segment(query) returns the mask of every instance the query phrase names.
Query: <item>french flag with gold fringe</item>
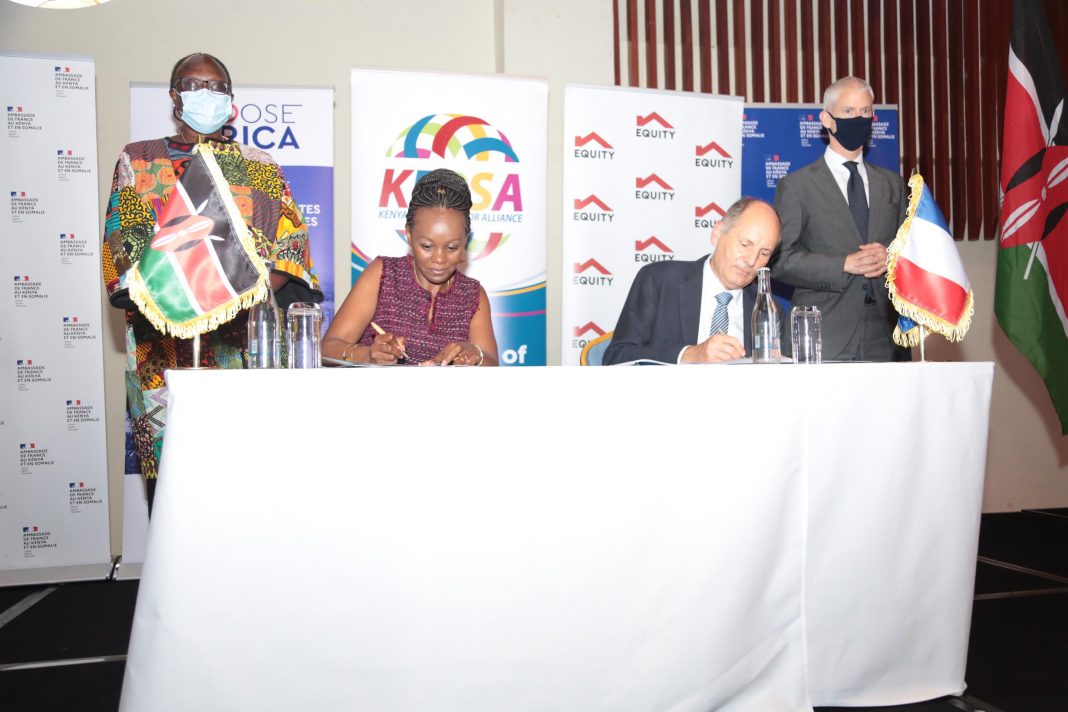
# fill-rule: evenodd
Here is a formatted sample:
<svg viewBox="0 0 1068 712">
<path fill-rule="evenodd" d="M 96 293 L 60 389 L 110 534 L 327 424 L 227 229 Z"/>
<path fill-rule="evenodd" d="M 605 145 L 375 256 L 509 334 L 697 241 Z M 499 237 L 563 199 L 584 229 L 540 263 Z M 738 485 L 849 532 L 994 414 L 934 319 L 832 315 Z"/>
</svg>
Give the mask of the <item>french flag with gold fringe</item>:
<svg viewBox="0 0 1068 712">
<path fill-rule="evenodd" d="M 158 217 L 154 235 L 131 272 L 130 295 L 140 310 L 159 331 L 181 338 L 189 338 L 209 331 L 234 318 L 239 311 L 265 299 L 269 285 L 266 268 L 256 253 L 251 235 L 235 203 L 229 187 L 208 145 L 200 143 Z"/>
<path fill-rule="evenodd" d="M 893 304 L 901 317 L 892 338 L 901 346 L 912 347 L 920 343 L 920 326 L 943 335 L 948 341 L 961 341 L 967 332 L 974 310 L 973 293 L 958 252 L 941 212 L 919 174 L 914 174 L 909 181 L 911 191 L 906 219 L 888 249 L 887 284 Z"/>
</svg>

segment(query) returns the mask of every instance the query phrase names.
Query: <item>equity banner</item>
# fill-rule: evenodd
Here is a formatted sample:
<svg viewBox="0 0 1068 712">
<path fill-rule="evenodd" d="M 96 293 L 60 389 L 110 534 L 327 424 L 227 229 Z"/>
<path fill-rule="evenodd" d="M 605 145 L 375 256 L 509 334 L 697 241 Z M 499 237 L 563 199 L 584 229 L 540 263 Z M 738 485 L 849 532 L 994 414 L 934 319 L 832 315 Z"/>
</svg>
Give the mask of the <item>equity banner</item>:
<svg viewBox="0 0 1068 712">
<path fill-rule="evenodd" d="M 588 342 L 613 330 L 636 272 L 647 263 L 668 260 L 694 260 L 710 251 L 711 229 L 740 194 L 743 100 L 739 97 L 568 84 L 565 88 L 563 213 L 564 217 L 561 364 L 578 365 L 582 349 Z"/>
</svg>

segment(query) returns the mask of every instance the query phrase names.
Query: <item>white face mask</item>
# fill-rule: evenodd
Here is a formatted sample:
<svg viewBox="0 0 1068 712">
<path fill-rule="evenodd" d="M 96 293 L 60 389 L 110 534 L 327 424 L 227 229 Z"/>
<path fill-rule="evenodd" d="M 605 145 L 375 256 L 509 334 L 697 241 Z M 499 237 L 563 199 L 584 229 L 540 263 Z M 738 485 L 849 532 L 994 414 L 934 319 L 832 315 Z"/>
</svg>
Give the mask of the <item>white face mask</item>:
<svg viewBox="0 0 1068 712">
<path fill-rule="evenodd" d="M 194 91 L 184 91 L 180 93 L 182 100 L 181 121 L 202 135 L 212 134 L 224 125 L 232 113 L 232 100 L 230 95 L 214 93 L 205 88 Z"/>
</svg>

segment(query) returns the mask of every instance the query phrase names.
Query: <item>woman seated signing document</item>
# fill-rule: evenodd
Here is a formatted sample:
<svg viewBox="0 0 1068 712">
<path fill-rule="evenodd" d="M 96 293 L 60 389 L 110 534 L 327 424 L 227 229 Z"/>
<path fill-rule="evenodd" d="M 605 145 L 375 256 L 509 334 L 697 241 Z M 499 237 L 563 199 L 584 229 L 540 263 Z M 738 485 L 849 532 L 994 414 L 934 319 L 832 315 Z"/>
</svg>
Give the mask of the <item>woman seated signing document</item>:
<svg viewBox="0 0 1068 712">
<path fill-rule="evenodd" d="M 498 366 L 497 350 L 487 294 L 478 281 L 457 271 L 465 256 L 470 226 L 471 193 L 463 177 L 448 169 L 437 169 L 423 176 L 415 185 L 407 212 L 406 227 L 409 254 L 401 258 L 381 257 L 374 259 L 359 277 L 325 334 L 322 346 L 323 356 L 361 363 L 392 364 L 404 361 L 426 365 Z"/>
</svg>

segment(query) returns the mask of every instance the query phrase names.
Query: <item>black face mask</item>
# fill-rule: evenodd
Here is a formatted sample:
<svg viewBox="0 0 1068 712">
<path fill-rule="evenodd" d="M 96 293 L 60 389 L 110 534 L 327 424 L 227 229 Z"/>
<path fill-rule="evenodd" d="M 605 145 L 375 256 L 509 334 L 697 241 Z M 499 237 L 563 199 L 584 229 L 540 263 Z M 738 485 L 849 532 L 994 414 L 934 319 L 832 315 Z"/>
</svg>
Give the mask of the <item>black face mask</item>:
<svg viewBox="0 0 1068 712">
<path fill-rule="evenodd" d="M 838 118 L 832 116 L 836 124 L 837 131 L 831 133 L 842 147 L 849 151 L 854 151 L 865 145 L 870 137 L 873 119 L 869 117 Z"/>
</svg>

